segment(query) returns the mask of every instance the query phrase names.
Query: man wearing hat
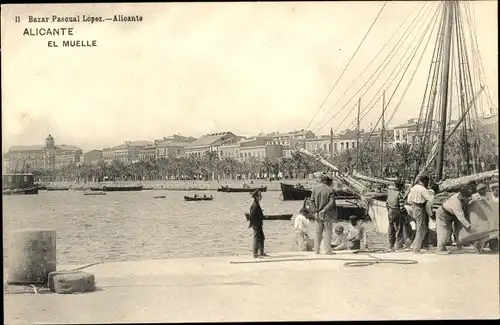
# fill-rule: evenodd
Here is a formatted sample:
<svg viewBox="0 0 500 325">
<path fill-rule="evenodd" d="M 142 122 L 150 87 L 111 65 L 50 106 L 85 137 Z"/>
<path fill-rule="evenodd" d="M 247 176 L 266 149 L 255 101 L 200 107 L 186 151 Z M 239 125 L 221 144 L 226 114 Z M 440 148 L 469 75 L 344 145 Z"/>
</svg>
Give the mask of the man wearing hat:
<svg viewBox="0 0 500 325">
<path fill-rule="evenodd" d="M 412 216 L 415 221 L 416 229 L 415 237 L 413 242 L 414 248 L 414 253 L 420 253 L 422 248 L 428 248 L 429 244 L 429 219 L 433 212 L 431 208 L 433 199 L 428 192 L 429 178 L 426 174 L 419 176 L 417 184 L 412 187 L 408 195 L 407 201 L 412 207 Z"/>
<path fill-rule="evenodd" d="M 334 197 L 335 193 L 332 187 L 333 179 L 324 173 L 320 178 L 321 184 L 316 187 L 312 190 L 311 198 L 313 205 L 315 208 L 315 217 L 317 224 L 314 250 L 316 254 L 320 254 L 320 245 L 323 238 L 323 232 L 325 232 L 324 245 L 326 254 L 333 254 L 331 245 L 333 232 L 333 220 L 337 218 L 336 206 Z"/>
<path fill-rule="evenodd" d="M 250 220 L 249 228 L 252 228 L 254 233 L 253 238 L 253 254 L 254 258 L 257 258 L 267 256 L 264 252 L 264 242 L 265 238 L 263 230 L 263 223 L 264 215 L 259 203 L 262 198 L 260 190 L 256 190 L 251 194 L 254 200 L 252 205 L 250 209 L 249 222 Z"/>
<path fill-rule="evenodd" d="M 489 199 L 486 194 L 487 192 L 488 187 L 483 183 L 477 184 L 476 191 L 477 192 L 472 195 L 472 199 L 475 200 L 489 201 Z"/>
<path fill-rule="evenodd" d="M 405 214 L 407 213 L 406 209 L 404 205 L 404 196 L 402 192 L 404 187 L 404 183 L 401 179 L 397 179 L 394 183 L 395 183 L 395 189 L 389 189 L 387 198 L 386 205 L 388 213 L 389 225 L 388 231 L 389 247 L 389 251 L 401 249 L 404 243 L 404 228 Z"/>
</svg>

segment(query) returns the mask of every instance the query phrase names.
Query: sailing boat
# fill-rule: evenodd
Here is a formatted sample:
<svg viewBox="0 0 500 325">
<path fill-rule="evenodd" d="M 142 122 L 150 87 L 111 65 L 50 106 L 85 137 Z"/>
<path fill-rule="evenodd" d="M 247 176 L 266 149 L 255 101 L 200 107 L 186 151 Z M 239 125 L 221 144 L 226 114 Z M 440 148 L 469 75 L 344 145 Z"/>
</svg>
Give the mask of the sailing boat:
<svg viewBox="0 0 500 325">
<path fill-rule="evenodd" d="M 445 1 L 441 7 L 441 20 L 433 56 L 432 65 L 429 73 L 427 86 L 419 118 L 420 122 L 419 129 L 421 135 L 413 145 L 413 149 L 419 152 L 415 170 L 420 171 L 413 180 L 414 184 L 418 176 L 429 170 L 435 160 L 435 174 L 434 181 L 439 184 L 439 192 L 444 192 L 443 195 L 436 196 L 434 204 L 434 210 L 455 191 L 461 186 L 473 181 L 477 182 L 490 179 L 498 174 L 498 170 L 479 173 L 476 168 L 477 158 L 473 156 L 479 150 L 477 107 L 476 101 L 484 90 L 484 86 L 475 94 L 474 89 L 474 84 L 470 69 L 466 44 L 463 19 L 465 15 L 464 10 L 457 1 Z M 444 179 L 443 175 L 446 151 L 446 145 L 461 126 L 462 133 L 460 137 L 465 148 L 463 156 L 469 176 L 452 179 Z M 388 228 L 388 215 L 383 195 L 368 201 L 368 209 L 370 217 L 375 224 L 378 232 L 387 234 Z M 453 126 L 449 120 L 453 91 L 452 86 L 456 82 L 460 95 L 459 104 L 460 118 Z M 431 220 L 429 226 L 431 230 L 435 229 L 435 222 Z M 429 150 L 430 141 L 434 140 L 433 147 Z M 453 79 L 454 67 L 456 71 L 455 81 Z M 433 126 L 434 118 L 438 121 L 437 125 Z M 422 167 L 422 162 L 427 153 L 427 158 Z M 372 181 L 386 183 L 381 180 L 372 179 Z M 438 103 L 441 109 L 435 109 Z M 360 174 L 354 176 L 363 178 Z M 456 60 L 456 67 L 452 65 Z"/>
<path fill-rule="evenodd" d="M 473 47 L 467 48 L 465 19 L 472 27 L 468 3 L 456 1 L 444 1 L 440 3 L 430 2 L 429 9 L 438 4 L 430 14 L 423 13 L 420 17 L 427 17 L 427 27 L 418 39 L 418 45 L 411 51 L 407 61 L 402 67 L 403 74 L 387 103 L 383 100 L 382 113 L 373 131 L 382 119 L 381 148 L 383 148 L 383 133 L 385 126 L 384 115 L 396 91 L 400 85 L 419 49 L 425 37 L 428 37 L 414 73 L 403 93 L 403 98 L 422 60 L 433 31 L 437 31 L 430 67 L 417 125 L 417 134 L 419 135 L 411 145 L 412 150 L 419 153 L 414 170 L 417 174 L 412 177 L 411 185 L 418 176 L 434 167 L 435 173 L 434 180 L 439 183 L 439 192 L 453 191 L 473 180 L 478 182 L 498 175 L 498 171 L 478 172 L 477 154 L 481 138 L 476 135 L 479 129 L 478 118 L 478 97 L 489 91 L 484 82 L 484 68 L 478 64 L 472 65 L 473 72 L 469 63 L 469 52 L 473 51 L 471 57 L 480 60 L 474 28 L 470 28 L 469 37 Z M 318 157 L 318 161 L 334 170 L 341 180 L 360 193 L 378 232 L 387 234 L 388 226 L 388 217 L 385 202 L 387 197 L 386 193 L 371 193 L 368 187 L 360 180 L 388 185 L 393 182 L 384 179 L 382 173 L 376 177 L 371 177 L 355 173 L 351 175 L 344 175 L 330 162 Z M 458 138 L 464 142 L 466 150 L 462 151 L 468 176 L 451 179 L 445 179 L 443 172 L 445 165 L 446 147 L 460 129 L 461 133 Z M 453 104 L 453 90 L 459 96 L 458 105 L 459 117 L 457 123 L 450 123 Z M 401 103 L 402 98 L 389 119 L 391 119 Z M 299 149 L 303 154 L 314 156 L 303 149 Z M 384 93 L 387 88 L 384 84 L 379 91 Z M 358 135 L 359 133 L 359 107 L 358 109 Z M 393 51 L 398 52 L 398 42 Z M 390 62 L 392 56 L 392 50 L 388 57 Z M 476 86 L 479 79 L 480 87 Z M 431 224 L 431 228 L 436 226 Z"/>
</svg>

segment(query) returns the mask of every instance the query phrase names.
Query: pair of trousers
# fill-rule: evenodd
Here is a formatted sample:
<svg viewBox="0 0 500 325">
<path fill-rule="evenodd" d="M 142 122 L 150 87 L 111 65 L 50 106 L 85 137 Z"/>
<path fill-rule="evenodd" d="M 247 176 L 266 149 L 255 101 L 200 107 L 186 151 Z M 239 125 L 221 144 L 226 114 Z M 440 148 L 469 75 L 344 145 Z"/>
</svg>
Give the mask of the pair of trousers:
<svg viewBox="0 0 500 325">
<path fill-rule="evenodd" d="M 265 238 L 262 226 L 253 226 L 254 235 L 253 236 L 253 254 L 254 256 L 259 254 L 262 255 L 264 254 L 264 242 Z"/>
<path fill-rule="evenodd" d="M 404 216 L 399 210 L 393 209 L 389 209 L 389 222 L 388 231 L 389 247 L 390 249 L 394 248 L 398 249 L 404 246 Z"/>
<path fill-rule="evenodd" d="M 300 231 L 296 231 L 295 234 L 292 250 L 295 251 L 307 251 L 309 238 L 307 234 L 307 233 Z"/>
<path fill-rule="evenodd" d="M 428 248 L 429 244 L 429 216 L 427 215 L 426 208 L 425 204 L 413 204 L 412 207 L 413 215 L 416 225 L 416 230 L 415 237 L 413 242 L 414 248 L 413 246 L 414 252 L 419 252 L 423 248 Z"/>
<path fill-rule="evenodd" d="M 347 249 L 352 250 L 360 250 L 361 248 L 361 241 L 359 240 L 353 240 L 348 242 Z"/>
<path fill-rule="evenodd" d="M 455 239 L 458 244 L 458 232 L 456 231 L 458 222 L 453 225 L 455 217 L 444 211 L 441 206 L 436 212 L 436 220 L 437 242 L 437 251 L 445 251 L 446 249 L 445 247 L 448 242 L 453 231 L 455 236 Z"/>
<path fill-rule="evenodd" d="M 333 232 L 333 220 L 330 218 L 326 218 L 322 220 L 317 219 L 316 222 L 317 222 L 316 231 L 316 236 L 314 246 L 315 253 L 319 254 L 321 242 L 323 238 L 323 232 L 325 232 L 324 242 L 325 252 L 328 253 L 332 253 L 332 249 L 331 245 Z"/>
</svg>

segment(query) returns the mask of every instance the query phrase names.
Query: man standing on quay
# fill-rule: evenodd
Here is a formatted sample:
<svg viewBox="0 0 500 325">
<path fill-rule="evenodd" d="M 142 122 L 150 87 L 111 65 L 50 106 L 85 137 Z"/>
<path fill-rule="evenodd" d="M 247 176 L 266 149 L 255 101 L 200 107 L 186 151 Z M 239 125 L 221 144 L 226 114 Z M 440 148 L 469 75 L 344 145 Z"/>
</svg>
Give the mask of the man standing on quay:
<svg viewBox="0 0 500 325">
<path fill-rule="evenodd" d="M 336 206 L 334 197 L 335 193 L 332 187 L 332 178 L 327 175 L 322 175 L 320 179 L 321 184 L 313 189 L 311 197 L 315 210 L 315 216 L 317 224 L 315 241 L 314 245 L 316 254 L 320 254 L 320 247 L 323 235 L 323 231 L 325 231 L 324 245 L 325 249 L 325 253 L 330 255 L 333 254 L 331 245 L 333 230 L 333 222 L 337 215 Z"/>
<path fill-rule="evenodd" d="M 414 253 L 419 253 L 423 247 L 428 249 L 429 243 L 429 219 L 433 212 L 431 204 L 426 203 L 432 200 L 432 198 L 427 189 L 429 182 L 429 178 L 427 175 L 423 175 L 418 178 L 418 183 L 412 187 L 408 195 L 407 201 L 412 207 L 412 215 L 416 225 L 416 234 L 413 242 L 414 248 L 413 246 Z"/>
<path fill-rule="evenodd" d="M 404 244 L 405 240 L 404 235 L 404 230 L 406 209 L 404 205 L 404 200 L 402 191 L 404 187 L 404 182 L 399 179 L 395 181 L 395 189 L 389 189 L 387 198 L 386 205 L 388 211 L 389 227 L 388 231 L 389 241 L 389 251 L 398 250 L 402 248 Z"/>
</svg>

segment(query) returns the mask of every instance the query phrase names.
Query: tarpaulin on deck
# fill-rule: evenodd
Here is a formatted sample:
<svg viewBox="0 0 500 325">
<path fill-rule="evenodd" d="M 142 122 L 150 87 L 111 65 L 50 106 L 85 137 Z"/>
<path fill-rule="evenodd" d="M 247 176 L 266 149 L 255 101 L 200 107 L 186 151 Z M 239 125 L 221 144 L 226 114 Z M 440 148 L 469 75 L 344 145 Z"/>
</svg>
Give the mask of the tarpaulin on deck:
<svg viewBox="0 0 500 325">
<path fill-rule="evenodd" d="M 499 203 L 495 202 L 479 201 L 472 201 L 468 206 L 468 219 L 475 229 L 475 233 L 470 233 L 463 229 L 460 232 L 459 236 L 461 244 L 468 244 L 478 240 L 484 239 L 493 235 L 498 235 L 499 225 Z"/>
</svg>

